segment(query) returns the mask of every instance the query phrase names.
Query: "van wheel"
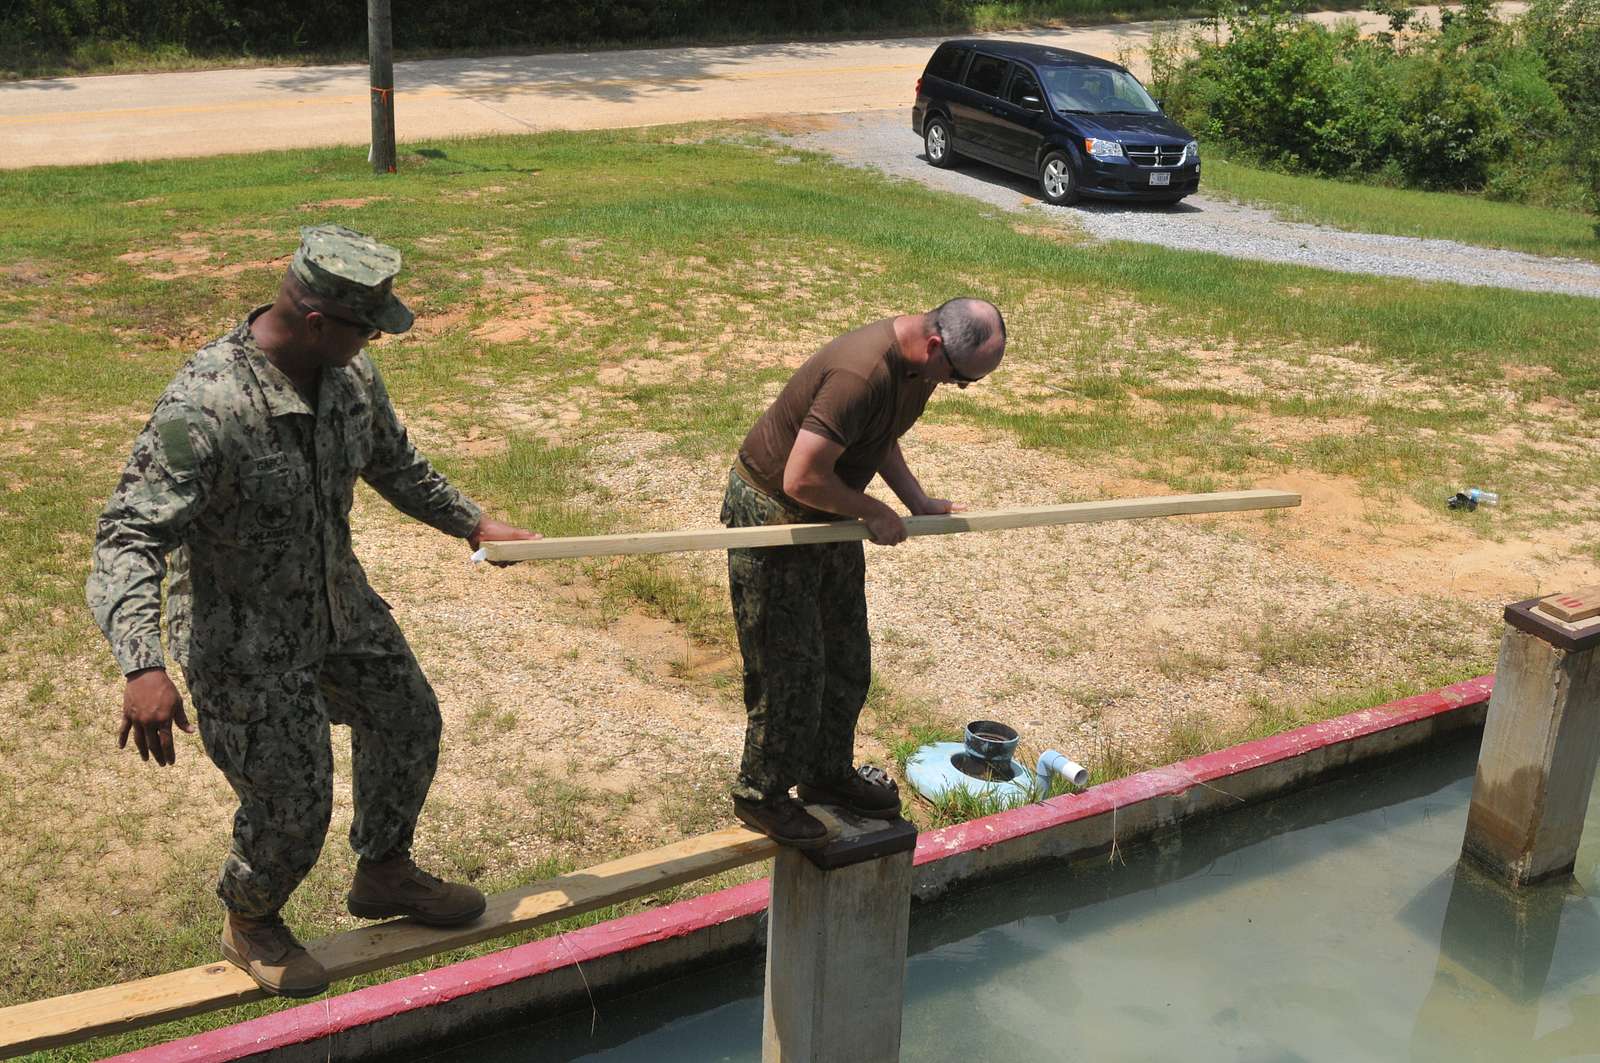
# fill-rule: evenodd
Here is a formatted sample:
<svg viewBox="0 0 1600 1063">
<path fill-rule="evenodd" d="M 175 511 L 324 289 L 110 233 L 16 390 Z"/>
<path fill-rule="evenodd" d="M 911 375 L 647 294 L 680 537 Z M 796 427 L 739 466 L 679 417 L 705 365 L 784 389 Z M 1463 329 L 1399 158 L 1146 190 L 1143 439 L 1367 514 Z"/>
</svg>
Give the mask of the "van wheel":
<svg viewBox="0 0 1600 1063">
<path fill-rule="evenodd" d="M 1077 202 L 1079 196 L 1070 158 L 1065 152 L 1057 150 L 1046 155 L 1041 165 L 1040 184 L 1045 201 L 1054 205 L 1069 205 Z"/>
<path fill-rule="evenodd" d="M 927 120 L 925 124 L 924 136 L 926 156 L 930 164 L 938 168 L 946 168 L 952 166 L 959 157 L 954 151 L 952 145 L 953 141 L 951 129 L 947 121 L 941 117 L 935 117 Z"/>
</svg>

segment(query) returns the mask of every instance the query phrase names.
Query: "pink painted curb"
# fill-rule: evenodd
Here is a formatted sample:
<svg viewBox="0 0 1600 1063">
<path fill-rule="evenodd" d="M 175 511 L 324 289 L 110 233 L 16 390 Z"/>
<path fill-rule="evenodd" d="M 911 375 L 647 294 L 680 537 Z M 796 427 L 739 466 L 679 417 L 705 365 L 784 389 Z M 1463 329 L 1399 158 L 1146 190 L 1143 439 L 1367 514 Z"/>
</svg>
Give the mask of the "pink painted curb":
<svg viewBox="0 0 1600 1063">
<path fill-rule="evenodd" d="M 919 835 L 914 864 L 920 865 L 990 846 L 1055 826 L 1100 815 L 1153 798 L 1174 796 L 1219 778 L 1290 759 L 1312 751 L 1488 701 L 1495 678 L 1489 674 L 1431 692 L 1369 708 L 1092 787 L 1081 794 L 1063 796 Z"/>
<path fill-rule="evenodd" d="M 664 907 L 600 923 L 552 938 L 529 943 L 431 971 L 302 1005 L 224 1028 L 110 1058 L 127 1063 L 224 1063 L 244 1056 L 311 1041 L 415 1009 L 429 1007 L 586 961 L 678 937 L 766 910 L 770 880 L 762 879 Z"/>
<path fill-rule="evenodd" d="M 295 1045 L 561 969 L 759 914 L 767 907 L 771 882 L 764 879 L 430 971 L 303 1005 L 242 1023 L 113 1057 L 121 1063 L 223 1063 L 257 1053 Z M 1313 751 L 1487 702 L 1493 690 L 1492 674 L 1092 787 L 1081 794 L 1062 797 L 919 835 L 914 861 L 921 866 L 1154 798 L 1180 795 L 1197 785 L 1297 757 Z"/>
</svg>

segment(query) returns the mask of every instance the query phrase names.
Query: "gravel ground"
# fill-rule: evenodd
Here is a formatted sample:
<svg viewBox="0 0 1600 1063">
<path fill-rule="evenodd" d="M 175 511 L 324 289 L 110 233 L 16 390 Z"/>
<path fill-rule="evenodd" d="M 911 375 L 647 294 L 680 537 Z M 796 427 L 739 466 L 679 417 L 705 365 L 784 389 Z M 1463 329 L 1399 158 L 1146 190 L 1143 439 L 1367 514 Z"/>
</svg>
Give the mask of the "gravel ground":
<svg viewBox="0 0 1600 1063">
<path fill-rule="evenodd" d="M 831 116 L 820 128 L 784 134 L 796 147 L 826 152 L 849 164 L 875 168 L 889 175 L 913 179 L 931 187 L 963 194 L 1011 211 L 1048 216 L 1106 240 L 1125 240 L 1268 261 L 1292 263 L 1337 271 L 1600 297 L 1600 266 L 1580 261 L 1465 245 L 1453 241 L 1358 233 L 1279 219 L 1269 211 L 1194 194 L 1175 206 L 1128 206 L 1112 203 L 1086 203 L 1071 207 L 1053 207 L 1038 201 L 1036 183 L 980 163 L 968 162 L 953 170 L 937 170 L 924 160 L 920 139 L 911 129 L 908 109 Z"/>
</svg>

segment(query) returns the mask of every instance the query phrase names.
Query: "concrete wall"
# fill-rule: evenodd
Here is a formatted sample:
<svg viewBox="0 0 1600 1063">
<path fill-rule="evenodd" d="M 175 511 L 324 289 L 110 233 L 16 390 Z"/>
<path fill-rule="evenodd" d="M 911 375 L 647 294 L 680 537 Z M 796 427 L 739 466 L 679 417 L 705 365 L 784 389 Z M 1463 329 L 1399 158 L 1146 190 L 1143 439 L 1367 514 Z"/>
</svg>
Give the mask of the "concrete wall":
<svg viewBox="0 0 1600 1063">
<path fill-rule="evenodd" d="M 760 951 L 764 946 L 768 883 L 764 880 L 270 1015 L 263 1018 L 117 1057 L 125 1063 L 205 1063 L 264 1058 L 287 1063 L 414 1058 L 423 1043 L 449 1037 L 484 1035 L 498 1027 L 544 1019 L 628 992 Z M 1185 822 L 1275 797 L 1482 728 L 1493 679 L 1484 677 L 1168 766 L 1069 795 L 919 836 L 915 858 L 914 897 L 921 902 L 1046 863 L 1079 859 L 1180 827 Z"/>
</svg>

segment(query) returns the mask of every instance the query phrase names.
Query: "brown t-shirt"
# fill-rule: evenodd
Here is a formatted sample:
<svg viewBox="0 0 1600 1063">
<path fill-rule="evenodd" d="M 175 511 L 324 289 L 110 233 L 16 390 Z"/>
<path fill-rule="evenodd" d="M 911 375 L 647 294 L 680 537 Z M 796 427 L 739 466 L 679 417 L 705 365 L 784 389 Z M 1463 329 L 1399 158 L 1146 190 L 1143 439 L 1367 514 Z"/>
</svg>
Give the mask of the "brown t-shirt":
<svg viewBox="0 0 1600 1063">
<path fill-rule="evenodd" d="M 759 488 L 780 499 L 785 465 L 800 429 L 809 430 L 845 447 L 834 467 L 841 479 L 854 490 L 863 490 L 878 472 L 890 448 L 918 419 L 936 385 L 924 378 L 909 378 L 894 336 L 892 317 L 872 323 L 835 339 L 806 361 L 747 435 L 738 454 Z"/>
</svg>

